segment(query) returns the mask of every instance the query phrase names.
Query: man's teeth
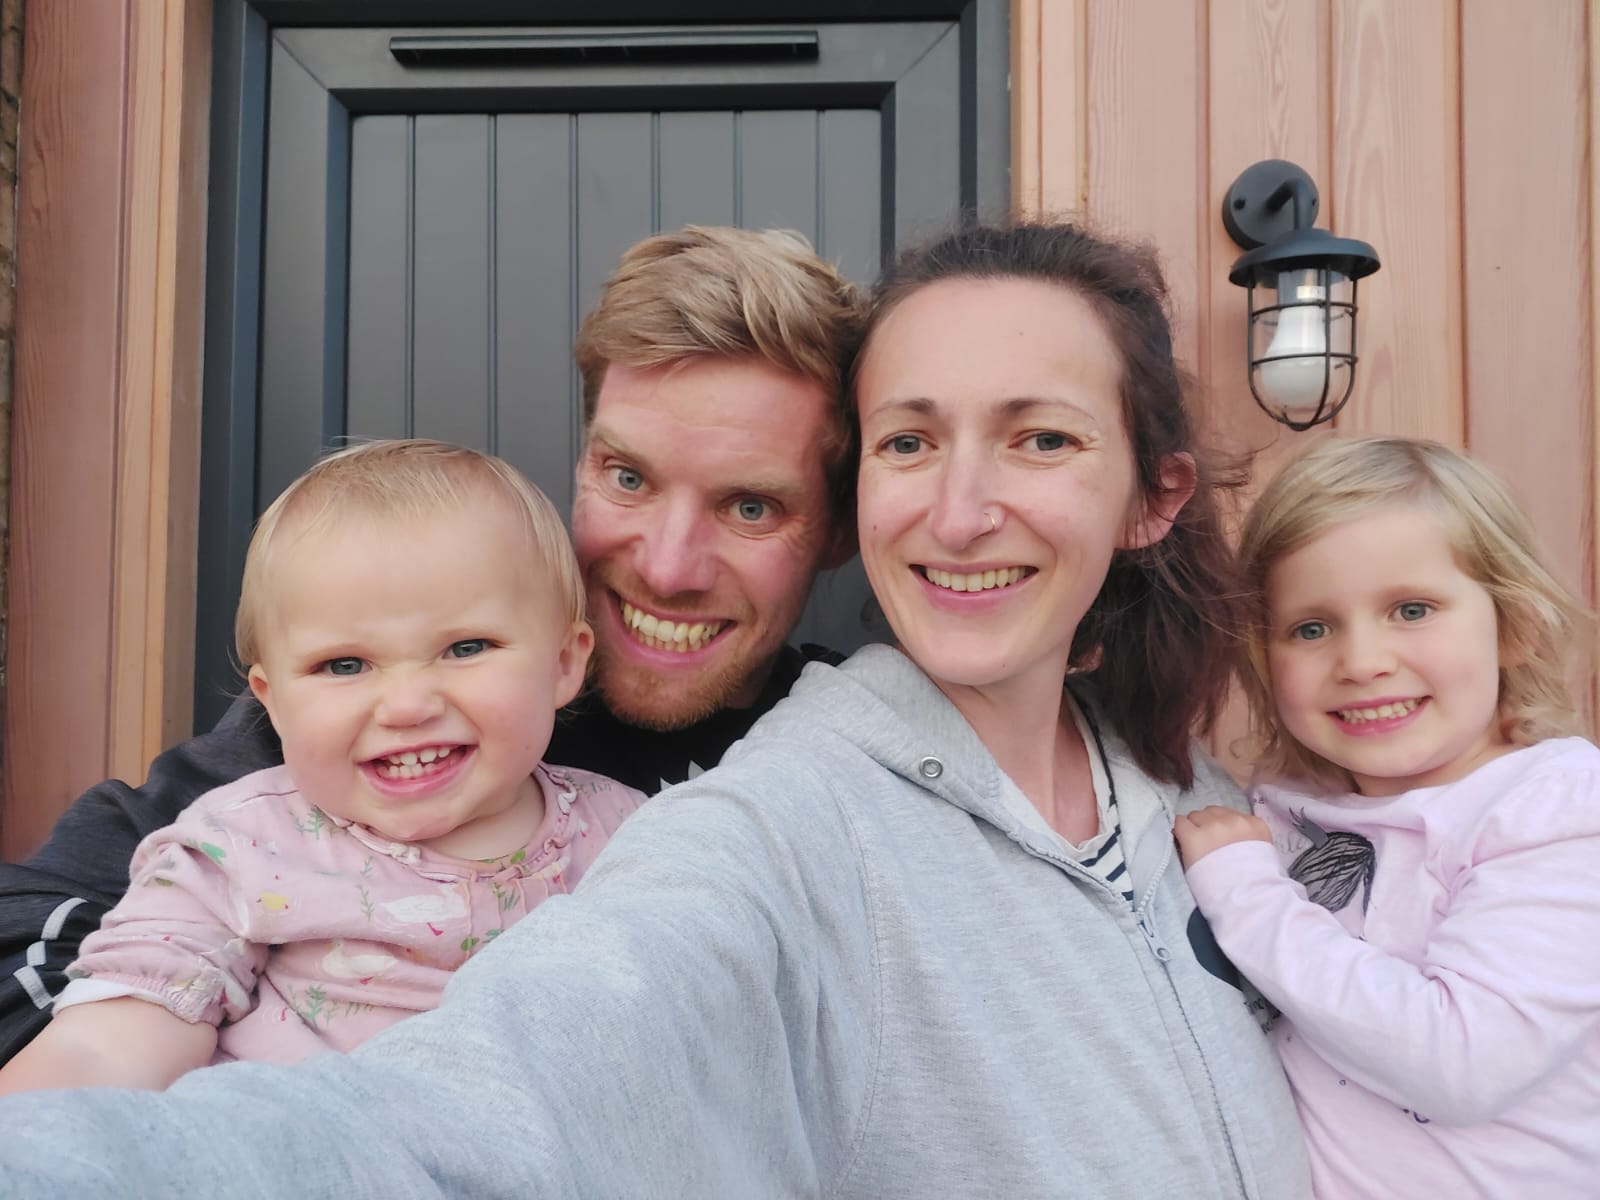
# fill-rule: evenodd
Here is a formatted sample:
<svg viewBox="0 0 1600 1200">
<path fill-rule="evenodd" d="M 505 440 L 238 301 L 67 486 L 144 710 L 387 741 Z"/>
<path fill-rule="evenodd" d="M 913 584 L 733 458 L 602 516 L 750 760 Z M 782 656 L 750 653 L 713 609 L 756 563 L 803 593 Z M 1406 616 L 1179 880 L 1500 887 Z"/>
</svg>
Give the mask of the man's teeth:
<svg viewBox="0 0 1600 1200">
<path fill-rule="evenodd" d="M 378 774 L 385 779 L 406 779 L 420 777 L 428 766 L 444 760 L 460 747 L 445 746 L 441 747 L 430 747 L 417 751 L 409 751 L 396 755 L 390 755 L 379 761 L 376 768 Z"/>
<path fill-rule="evenodd" d="M 639 641 L 652 648 L 686 653 L 701 649 L 724 628 L 726 622 L 686 622 L 660 618 L 623 601 L 621 607 L 624 624 Z"/>
<path fill-rule="evenodd" d="M 925 578 L 939 587 L 959 592 L 974 592 L 1008 586 L 1015 583 L 1028 573 L 1024 567 L 1014 567 L 963 574 L 950 572 L 928 566 L 924 571 Z"/>
<path fill-rule="evenodd" d="M 1403 716 L 1415 710 L 1420 703 L 1420 699 L 1407 700 L 1388 703 L 1375 707 L 1335 710 L 1340 719 L 1349 724 L 1358 724 L 1370 721 Z"/>
</svg>

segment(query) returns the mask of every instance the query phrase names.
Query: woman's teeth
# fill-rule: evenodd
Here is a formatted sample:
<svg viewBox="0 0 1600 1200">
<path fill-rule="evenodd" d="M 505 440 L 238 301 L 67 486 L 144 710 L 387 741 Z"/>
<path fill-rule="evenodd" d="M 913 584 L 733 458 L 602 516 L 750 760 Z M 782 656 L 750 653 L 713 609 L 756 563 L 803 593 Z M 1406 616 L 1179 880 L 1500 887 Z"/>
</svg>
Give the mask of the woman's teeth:
<svg viewBox="0 0 1600 1200">
<path fill-rule="evenodd" d="M 1028 568 L 1015 567 L 962 574 L 950 572 L 926 566 L 923 570 L 924 577 L 938 587 L 959 592 L 975 592 L 1009 586 L 1019 581 L 1022 577 L 1030 572 Z"/>
<path fill-rule="evenodd" d="M 429 767 L 444 760 L 461 747 L 446 746 L 428 748 L 391 755 L 377 761 L 376 770 L 380 777 L 388 779 L 405 779 L 421 777 Z"/>
<path fill-rule="evenodd" d="M 1347 724 L 1359 724 L 1371 721 L 1403 716 L 1415 710 L 1420 703 L 1420 699 L 1411 699 L 1402 701 L 1388 703 L 1375 707 L 1336 710 L 1338 717 Z"/>
<path fill-rule="evenodd" d="M 637 640 L 652 648 L 686 653 L 701 649 L 723 629 L 726 623 L 720 621 L 692 623 L 661 618 L 637 608 L 623 600 L 621 610 L 624 624 Z"/>
</svg>

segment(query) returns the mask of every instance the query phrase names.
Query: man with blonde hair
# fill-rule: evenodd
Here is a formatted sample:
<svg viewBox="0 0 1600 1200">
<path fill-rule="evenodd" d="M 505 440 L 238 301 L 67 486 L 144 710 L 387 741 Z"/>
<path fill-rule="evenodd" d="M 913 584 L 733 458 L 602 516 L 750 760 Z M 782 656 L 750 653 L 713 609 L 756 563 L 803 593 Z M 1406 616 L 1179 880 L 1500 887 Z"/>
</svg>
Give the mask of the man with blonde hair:
<svg viewBox="0 0 1600 1200">
<path fill-rule="evenodd" d="M 583 383 L 585 440 L 577 466 L 572 530 L 596 636 L 592 692 L 556 730 L 547 755 L 552 762 L 604 773 L 649 793 L 706 769 L 792 686 L 807 655 L 787 645 L 816 574 L 853 554 L 853 446 L 842 386 L 861 334 L 862 305 L 855 288 L 796 234 L 690 227 L 646 239 L 627 251 L 581 330 L 575 352 Z M 162 754 L 140 788 L 109 780 L 86 792 L 60 820 L 46 846 L 25 865 L 0 865 L 0 1062 L 9 1058 L 43 1026 L 79 944 L 126 889 L 134 847 L 206 791 L 283 760 L 280 746 L 259 704 L 246 693 L 212 730 Z"/>
</svg>

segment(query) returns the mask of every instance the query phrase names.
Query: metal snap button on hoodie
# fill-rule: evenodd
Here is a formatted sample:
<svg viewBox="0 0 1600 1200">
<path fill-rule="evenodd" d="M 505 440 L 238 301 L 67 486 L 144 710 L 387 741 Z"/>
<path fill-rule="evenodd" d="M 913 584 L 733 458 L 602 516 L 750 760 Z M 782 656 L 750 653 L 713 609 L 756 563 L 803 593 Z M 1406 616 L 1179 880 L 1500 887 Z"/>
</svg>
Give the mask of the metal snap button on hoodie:
<svg viewBox="0 0 1600 1200">
<path fill-rule="evenodd" d="M 934 757 L 925 757 L 918 764 L 919 773 L 925 778 L 932 780 L 941 776 L 944 768 L 942 762 Z"/>
</svg>

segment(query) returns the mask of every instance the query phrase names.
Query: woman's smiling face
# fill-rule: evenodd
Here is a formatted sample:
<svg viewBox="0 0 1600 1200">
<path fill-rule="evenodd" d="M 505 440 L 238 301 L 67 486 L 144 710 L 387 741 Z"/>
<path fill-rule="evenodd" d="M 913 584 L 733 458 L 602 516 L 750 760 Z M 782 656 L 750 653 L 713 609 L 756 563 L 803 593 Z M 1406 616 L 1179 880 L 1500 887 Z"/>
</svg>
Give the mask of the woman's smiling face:
<svg viewBox="0 0 1600 1200">
<path fill-rule="evenodd" d="M 856 393 L 862 436 L 858 507 L 861 554 L 874 591 L 904 651 L 950 695 L 957 689 L 990 689 L 1028 679 L 1059 690 L 1075 629 L 1101 587 L 1115 550 L 1157 540 L 1167 523 L 1146 518 L 1120 404 L 1121 361 L 1101 319 L 1078 293 L 1047 282 L 1008 278 L 995 280 L 951 279 L 924 286 L 891 310 L 874 331 L 857 379 Z"/>
</svg>

